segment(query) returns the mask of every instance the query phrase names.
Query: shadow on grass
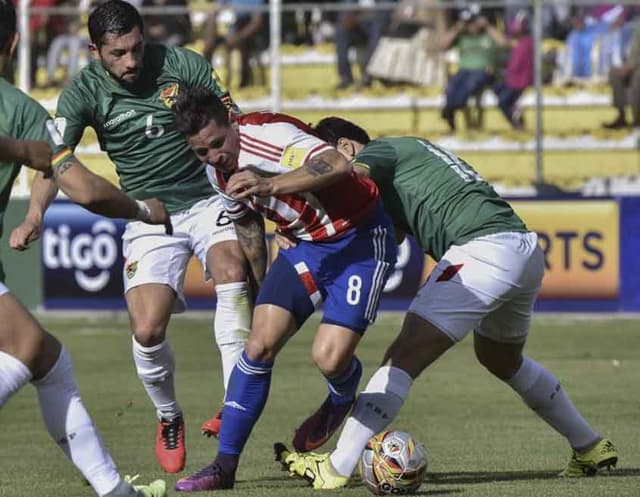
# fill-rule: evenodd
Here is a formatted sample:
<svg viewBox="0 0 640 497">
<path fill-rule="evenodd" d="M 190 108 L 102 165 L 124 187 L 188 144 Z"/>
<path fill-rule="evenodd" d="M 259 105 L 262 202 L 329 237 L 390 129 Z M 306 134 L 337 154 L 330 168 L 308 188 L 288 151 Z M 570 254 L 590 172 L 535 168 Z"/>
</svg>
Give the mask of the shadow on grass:
<svg viewBox="0 0 640 497">
<path fill-rule="evenodd" d="M 491 472 L 487 471 L 467 472 L 451 472 L 429 473 L 423 485 L 415 495 L 430 496 L 444 496 L 465 493 L 462 488 L 433 488 L 438 485 L 468 485 L 484 483 L 545 480 L 574 481 L 574 479 L 564 480 L 558 477 L 558 470 L 540 470 L 538 471 L 513 471 Z M 238 480 L 241 485 L 251 488 L 279 488 L 284 489 L 305 488 L 312 492 L 311 488 L 307 483 L 300 479 L 289 477 L 284 471 L 281 475 L 263 476 L 259 478 Z M 640 468 L 623 468 L 612 471 L 600 473 L 597 478 L 635 477 L 640 475 Z M 360 482 L 357 478 L 344 490 L 349 491 L 362 488 Z"/>
<path fill-rule="evenodd" d="M 423 487 L 427 486 L 430 482 L 425 481 L 419 490 L 419 491 L 410 495 L 421 495 L 428 496 L 445 495 L 449 495 L 454 494 L 461 493 L 464 491 L 461 489 L 432 489 L 428 490 Z"/>
<path fill-rule="evenodd" d="M 559 470 L 542 470 L 540 471 L 516 471 L 494 472 L 454 472 L 428 473 L 425 482 L 427 484 L 467 484 L 509 481 L 519 481 L 550 480 L 554 479 L 561 480 L 558 476 Z M 640 468 L 623 468 L 605 472 L 598 473 L 598 477 L 617 477 L 640 476 Z"/>
<path fill-rule="evenodd" d="M 310 485 L 301 479 L 289 477 L 284 472 L 282 476 L 265 476 L 258 479 L 248 479 L 238 480 L 236 483 L 249 486 L 253 488 L 279 488 L 283 489 L 302 488 L 308 489 L 311 493 L 313 491 Z M 464 491 L 460 489 L 428 489 L 427 487 L 431 482 L 427 480 L 423 485 L 419 491 L 411 495 L 436 496 L 458 494 Z M 339 490 L 343 491 L 358 490 L 362 490 L 362 483 L 358 478 L 354 478 L 347 488 Z"/>
</svg>

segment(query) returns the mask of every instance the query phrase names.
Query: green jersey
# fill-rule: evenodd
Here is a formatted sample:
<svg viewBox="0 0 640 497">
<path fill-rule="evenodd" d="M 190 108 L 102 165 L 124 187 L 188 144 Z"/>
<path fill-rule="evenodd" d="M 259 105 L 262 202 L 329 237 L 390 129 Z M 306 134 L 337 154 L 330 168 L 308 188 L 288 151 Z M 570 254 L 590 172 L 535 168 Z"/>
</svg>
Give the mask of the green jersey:
<svg viewBox="0 0 640 497">
<path fill-rule="evenodd" d="M 528 230 L 525 225 L 512 209 L 470 165 L 450 152 L 424 139 L 414 137 L 381 138 L 370 142 L 353 160 L 354 164 L 368 168 L 370 176 L 378 186 L 386 210 L 400 229 L 415 236 L 424 251 L 438 261 L 452 244 L 459 245 L 483 235 L 509 231 L 523 232 Z"/>
<path fill-rule="evenodd" d="M 56 123 L 66 143 L 73 147 L 78 144 L 86 126 L 94 128 L 101 147 L 115 165 L 122 189 L 136 199 L 156 197 L 163 201 L 171 214 L 187 209 L 197 202 L 215 194 L 207 178 L 204 165 L 197 159 L 183 136 L 175 128 L 171 105 L 183 85 L 204 86 L 212 90 L 229 106 L 233 105 L 227 92 L 223 89 L 209 63 L 201 56 L 187 49 L 157 45 L 146 45 L 143 70 L 135 89 L 123 87 L 107 72 L 99 61 L 94 61 L 82 70 L 61 93 L 56 111 Z"/>
<path fill-rule="evenodd" d="M 51 118 L 45 109 L 33 99 L 16 88 L 0 76 L 0 134 L 19 140 L 36 140 L 48 142 L 53 152 L 52 165 L 56 165 L 72 156 L 70 149 L 64 145 L 61 137 L 57 131 Z M 0 236 L 2 232 L 2 222 L 9 200 L 11 189 L 21 167 L 20 163 L 6 163 L 0 162 Z M 5 275 L 0 262 L 0 281 L 4 281 Z"/>
<path fill-rule="evenodd" d="M 475 35 L 461 34 L 456 41 L 455 44 L 459 51 L 459 68 L 463 69 L 493 71 L 497 52 L 497 46 L 495 40 L 487 33 Z"/>
</svg>

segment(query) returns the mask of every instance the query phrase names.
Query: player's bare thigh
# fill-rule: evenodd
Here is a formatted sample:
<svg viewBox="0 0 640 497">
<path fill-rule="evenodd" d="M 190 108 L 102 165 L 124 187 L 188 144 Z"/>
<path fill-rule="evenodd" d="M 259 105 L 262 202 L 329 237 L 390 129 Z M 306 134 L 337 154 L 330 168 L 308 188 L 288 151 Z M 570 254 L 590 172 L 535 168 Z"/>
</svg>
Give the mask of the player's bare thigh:
<svg viewBox="0 0 640 497">
<path fill-rule="evenodd" d="M 127 304 L 132 331 L 138 343 L 143 346 L 148 347 L 160 344 L 164 341 L 169 320 L 174 307 L 176 292 L 169 285 L 158 283 L 146 283 L 129 289 L 125 296 Z"/>
<path fill-rule="evenodd" d="M 13 296 L 9 292 L 0 296 L 0 350 L 16 358 L 26 365 L 31 372 L 34 379 L 40 378 L 48 372 L 55 363 L 60 352 L 60 343 L 51 335 L 44 330 L 24 306 Z"/>
<path fill-rule="evenodd" d="M 214 244 L 207 250 L 206 259 L 208 271 L 215 284 L 222 284 L 247 281 L 248 265 L 243 250 L 237 240 L 226 240 Z"/>
</svg>

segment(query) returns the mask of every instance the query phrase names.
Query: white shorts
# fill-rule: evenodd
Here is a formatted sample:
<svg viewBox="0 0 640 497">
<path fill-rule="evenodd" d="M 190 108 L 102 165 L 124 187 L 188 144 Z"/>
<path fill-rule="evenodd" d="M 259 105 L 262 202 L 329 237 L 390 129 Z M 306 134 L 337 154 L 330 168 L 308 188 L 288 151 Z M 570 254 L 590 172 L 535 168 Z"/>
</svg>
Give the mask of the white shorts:
<svg viewBox="0 0 640 497">
<path fill-rule="evenodd" d="M 10 290 L 2 283 L 0 283 L 0 296 L 5 295 L 3 294 L 9 293 Z"/>
<path fill-rule="evenodd" d="M 143 284 L 154 283 L 166 284 L 176 292 L 177 298 L 174 312 L 182 312 L 187 308 L 184 293 L 184 281 L 187 265 L 192 255 L 196 256 L 206 269 L 206 255 L 209 248 L 220 242 L 237 239 L 233 222 L 226 216 L 220 196 L 214 196 L 196 203 L 189 209 L 172 215 L 173 235 L 165 235 L 164 226 L 149 225 L 141 222 L 129 222 L 123 235 L 123 252 L 125 260 L 123 276 L 125 294 L 130 289 Z M 205 268 L 205 280 L 210 277 Z"/>
<path fill-rule="evenodd" d="M 526 340 L 534 303 L 540 288 L 544 271 L 544 255 L 537 243 L 537 233 L 504 232 L 477 238 L 459 246 L 450 246 L 412 302 L 409 310 L 436 326 L 455 342 L 462 340 L 470 330 L 474 330 L 481 335 L 501 343 L 522 343 Z"/>
</svg>

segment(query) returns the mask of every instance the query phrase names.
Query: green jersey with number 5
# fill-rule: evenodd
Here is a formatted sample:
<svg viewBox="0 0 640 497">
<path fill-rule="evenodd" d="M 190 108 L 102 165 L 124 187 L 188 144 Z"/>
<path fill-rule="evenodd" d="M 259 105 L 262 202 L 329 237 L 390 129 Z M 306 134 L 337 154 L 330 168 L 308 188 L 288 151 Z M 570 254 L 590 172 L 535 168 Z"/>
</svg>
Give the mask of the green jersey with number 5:
<svg viewBox="0 0 640 497">
<path fill-rule="evenodd" d="M 424 139 L 413 137 L 380 138 L 370 142 L 353 160 L 354 165 L 368 168 L 370 176 L 378 186 L 386 209 L 397 226 L 404 231 L 414 235 L 426 253 L 438 261 L 452 244 L 459 245 L 479 236 L 508 231 L 524 232 L 528 229 L 513 210 L 469 164 L 452 153 Z"/>
<path fill-rule="evenodd" d="M 175 129 L 171 106 L 181 87 L 187 85 L 209 87 L 231 108 L 234 104 L 209 64 L 203 57 L 187 49 L 157 45 L 146 45 L 143 70 L 135 90 L 123 87 L 107 72 L 99 61 L 94 61 L 82 70 L 63 91 L 58 102 L 55 122 L 68 145 L 75 148 L 87 126 L 94 128 L 101 147 L 115 165 L 122 189 L 134 198 L 140 199 L 156 197 L 163 201 L 171 214 L 187 209 L 200 200 L 215 194 L 206 176 L 204 166 L 195 156 L 183 136 Z"/>
</svg>

